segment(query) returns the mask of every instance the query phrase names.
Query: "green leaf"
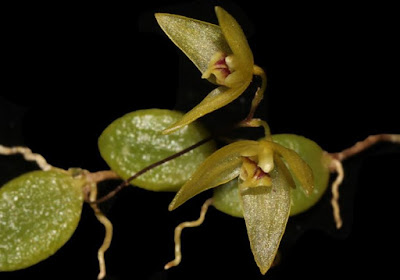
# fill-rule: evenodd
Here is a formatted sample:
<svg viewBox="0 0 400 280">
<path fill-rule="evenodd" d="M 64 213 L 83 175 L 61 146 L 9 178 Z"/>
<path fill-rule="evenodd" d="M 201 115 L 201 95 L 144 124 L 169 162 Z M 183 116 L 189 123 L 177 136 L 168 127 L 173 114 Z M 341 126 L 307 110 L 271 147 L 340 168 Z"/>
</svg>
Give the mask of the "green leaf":
<svg viewBox="0 0 400 280">
<path fill-rule="evenodd" d="M 201 103 L 188 112 L 177 122 L 163 131 L 164 134 L 168 134 L 172 132 L 176 131 L 180 129 L 186 125 L 209 113 L 218 109 L 228 104 L 240 96 L 247 87 L 248 87 L 249 83 L 248 83 L 236 88 L 219 87 L 215 89 L 211 92 L 203 99 Z"/>
<path fill-rule="evenodd" d="M 137 172 L 150 165 L 185 149 L 209 136 L 208 132 L 198 123 L 192 123 L 184 128 L 174 133 L 167 135 L 161 133 L 164 129 L 182 118 L 183 114 L 175 111 L 156 109 L 148 109 L 132 112 L 116 120 L 105 129 L 99 138 L 98 144 L 101 155 L 113 171 L 115 171 L 121 178 L 126 179 L 132 176 Z M 173 160 L 167 162 L 147 172 L 131 182 L 134 185 L 146 189 L 156 191 L 177 191 L 189 178 L 197 168 L 215 149 L 214 141 L 210 141 L 197 148 Z"/>
<path fill-rule="evenodd" d="M 178 207 L 185 202 L 196 195 L 208 189 L 213 188 L 230 181 L 238 176 L 239 176 L 240 170 L 242 163 L 241 154 L 245 151 L 254 147 L 254 146 L 258 146 L 258 142 L 247 140 L 245 141 L 239 141 L 228 145 L 218 150 L 206 159 L 199 167 L 193 175 L 179 191 L 169 206 L 169 210 L 172 210 Z"/>
<path fill-rule="evenodd" d="M 213 206 L 218 210 L 234 217 L 243 218 L 243 213 L 240 201 L 239 193 L 238 180 L 233 180 L 218 187 L 213 190 Z"/>
<path fill-rule="evenodd" d="M 82 180 L 74 179 L 64 171 L 56 170 L 49 171 L 36 171 L 25 174 L 8 182 L 0 190 L 0 271 L 11 271 L 25 268 L 35 264 L 47 258 L 52 255 L 69 240 L 76 228 L 80 219 L 83 201 L 82 188 L 83 184 Z"/>
<path fill-rule="evenodd" d="M 219 26 L 205 22 L 177 15 L 161 13 L 157 13 L 155 17 L 160 26 L 170 39 L 174 42 L 176 46 L 180 48 L 202 73 L 203 73 L 207 70 L 209 62 L 214 54 L 221 51 L 227 54 L 232 53 L 223 35 Z"/>
<path fill-rule="evenodd" d="M 286 176 L 282 176 L 283 163 L 277 160 L 275 169 L 271 172 L 272 182 L 272 187 L 252 187 L 240 192 L 244 218 L 251 247 L 255 260 L 262 274 L 265 274 L 272 264 L 274 260 L 282 237 L 285 230 L 290 211 L 290 196 L 291 182 L 287 180 Z"/>
</svg>

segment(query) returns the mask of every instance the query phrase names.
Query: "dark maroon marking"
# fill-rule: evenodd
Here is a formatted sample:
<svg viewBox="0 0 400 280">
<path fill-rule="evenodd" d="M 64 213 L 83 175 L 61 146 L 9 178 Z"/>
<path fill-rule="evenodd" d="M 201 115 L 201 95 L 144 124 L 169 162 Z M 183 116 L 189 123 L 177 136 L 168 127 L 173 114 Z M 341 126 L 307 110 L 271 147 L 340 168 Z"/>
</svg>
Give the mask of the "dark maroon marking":
<svg viewBox="0 0 400 280">
<path fill-rule="evenodd" d="M 214 65 L 226 65 L 227 67 L 226 60 L 226 56 L 227 58 L 226 54 L 224 57 L 217 61 Z"/>
<path fill-rule="evenodd" d="M 255 174 L 257 180 L 264 178 L 265 176 L 270 177 L 270 175 L 269 174 L 264 172 L 260 167 L 257 167 L 257 170 Z"/>
</svg>

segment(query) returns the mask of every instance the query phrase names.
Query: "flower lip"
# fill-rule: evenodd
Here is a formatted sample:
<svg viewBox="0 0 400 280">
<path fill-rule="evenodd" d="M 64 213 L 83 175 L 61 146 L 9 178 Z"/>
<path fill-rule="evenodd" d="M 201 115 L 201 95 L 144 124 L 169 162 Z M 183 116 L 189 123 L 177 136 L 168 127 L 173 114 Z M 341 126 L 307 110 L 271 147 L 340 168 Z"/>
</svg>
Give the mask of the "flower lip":
<svg viewBox="0 0 400 280">
<path fill-rule="evenodd" d="M 226 85 L 225 81 L 226 79 L 234 70 L 231 63 L 232 59 L 226 54 L 222 52 L 218 52 L 214 54 L 209 63 L 208 69 L 203 73 L 202 78 L 208 79 L 211 75 L 215 75 L 216 83 L 220 85 Z"/>
<path fill-rule="evenodd" d="M 267 186 L 271 186 L 272 184 L 272 180 L 270 174 L 263 171 L 261 167 L 259 167 L 256 161 L 250 158 L 246 157 L 242 157 L 243 162 L 240 173 L 239 178 L 241 179 L 242 183 L 241 182 L 241 187 L 246 188 L 250 187 Z"/>
</svg>

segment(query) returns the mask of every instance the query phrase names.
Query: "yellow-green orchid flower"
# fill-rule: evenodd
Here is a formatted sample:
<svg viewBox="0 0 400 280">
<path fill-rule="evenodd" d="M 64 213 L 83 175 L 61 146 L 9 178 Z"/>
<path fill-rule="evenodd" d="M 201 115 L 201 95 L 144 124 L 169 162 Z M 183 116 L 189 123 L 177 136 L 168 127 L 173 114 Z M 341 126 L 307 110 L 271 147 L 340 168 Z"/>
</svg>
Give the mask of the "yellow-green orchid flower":
<svg viewBox="0 0 400 280">
<path fill-rule="evenodd" d="M 221 7 L 216 7 L 215 9 L 219 24 L 219 26 L 205 22 L 181 16 L 170 14 L 158 13 L 155 15 L 158 22 L 162 29 L 169 37 L 188 57 L 196 66 L 202 74 L 202 78 L 205 78 L 219 86 L 208 94 L 201 103 L 188 112 L 177 122 L 162 132 L 166 134 L 173 132 L 201 117 L 228 104 L 237 98 L 244 92 L 251 82 L 253 75 L 260 75 L 263 79 L 261 89 L 258 93 L 258 99 L 261 100 L 266 86 L 266 78 L 263 70 L 259 67 L 254 65 L 253 55 L 243 31 L 235 19 Z"/>
<path fill-rule="evenodd" d="M 311 168 L 300 157 L 297 153 L 276 143 L 266 139 L 258 141 L 247 140 L 237 141 L 222 148 L 211 155 L 203 162 L 185 185 L 179 191 L 169 206 L 169 210 L 173 210 L 194 196 L 208 189 L 216 187 L 236 178 L 239 177 L 239 194 L 251 247 L 255 260 L 262 274 L 265 274 L 272 264 L 274 259 L 287 223 L 291 207 L 290 194 L 290 188 L 295 186 L 291 173 L 296 177 L 306 192 L 312 192 L 314 179 Z M 291 172 L 287 169 L 286 164 L 290 167 Z M 171 265 L 177 265 L 176 261 Z"/>
</svg>

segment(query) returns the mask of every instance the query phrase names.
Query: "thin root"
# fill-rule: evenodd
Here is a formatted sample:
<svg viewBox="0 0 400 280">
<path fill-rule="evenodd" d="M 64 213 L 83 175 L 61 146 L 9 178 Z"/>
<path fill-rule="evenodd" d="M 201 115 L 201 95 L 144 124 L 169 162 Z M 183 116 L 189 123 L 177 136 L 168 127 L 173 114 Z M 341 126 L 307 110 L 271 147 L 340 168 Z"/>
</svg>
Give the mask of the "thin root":
<svg viewBox="0 0 400 280">
<path fill-rule="evenodd" d="M 102 245 L 99 249 L 98 251 L 98 255 L 99 267 L 100 271 L 98 275 L 98 280 L 103 279 L 106 275 L 106 266 L 104 256 L 105 252 L 107 251 L 110 246 L 112 240 L 113 230 L 113 226 L 109 219 L 104 215 L 98 207 L 97 204 L 90 204 L 90 205 L 94 212 L 96 217 L 100 223 L 104 225 L 105 231 L 105 235 L 104 240 Z M 97 185 L 93 183 L 91 184 L 90 201 L 95 201 L 97 196 Z"/>
<path fill-rule="evenodd" d="M 331 202 L 333 209 L 333 215 L 338 229 L 342 227 L 342 220 L 340 215 L 339 200 L 339 188 L 344 178 L 344 172 L 343 167 L 341 162 L 355 155 L 360 153 L 374 145 L 381 142 L 388 142 L 398 144 L 400 144 L 400 134 L 379 134 L 377 135 L 370 135 L 365 139 L 342 151 L 337 153 L 329 153 L 332 159 L 330 168 L 332 172 L 336 172 L 337 176 L 335 180 L 332 185 L 332 196 Z"/>
<path fill-rule="evenodd" d="M 172 267 L 178 266 L 180 263 L 182 258 L 181 249 L 181 233 L 184 228 L 191 227 L 197 227 L 201 225 L 204 221 L 206 212 L 207 212 L 209 206 L 213 204 L 213 199 L 211 198 L 207 200 L 206 200 L 201 209 L 200 216 L 197 220 L 189 222 L 184 222 L 178 225 L 175 229 L 174 237 L 175 245 L 175 260 L 171 261 L 164 266 L 165 271 L 166 270 Z"/>
<path fill-rule="evenodd" d="M 365 139 L 356 143 L 355 145 L 340 152 L 330 154 L 332 157 L 341 161 L 342 161 L 367 149 L 372 146 L 378 143 L 383 142 L 388 142 L 393 143 L 400 144 L 400 135 L 398 134 L 380 134 L 376 135 L 371 135 L 369 136 Z"/>
<path fill-rule="evenodd" d="M 39 154 L 33 153 L 29 148 L 20 146 L 10 147 L 6 147 L 2 145 L 0 145 L 0 155 L 10 155 L 21 154 L 24 158 L 25 160 L 30 161 L 34 161 L 43 171 L 47 171 L 51 169 L 52 167 L 51 165 L 47 163 L 47 162 L 43 156 Z"/>
<path fill-rule="evenodd" d="M 336 178 L 332 184 L 332 196 L 331 203 L 333 210 L 333 216 L 336 224 L 336 228 L 339 229 L 341 228 L 343 223 L 342 220 L 340 213 L 339 198 L 339 187 L 343 181 L 344 177 L 344 172 L 343 167 L 341 161 L 340 161 L 336 159 L 332 159 L 331 164 L 331 169 L 332 171 L 337 173 L 337 177 Z"/>
</svg>

